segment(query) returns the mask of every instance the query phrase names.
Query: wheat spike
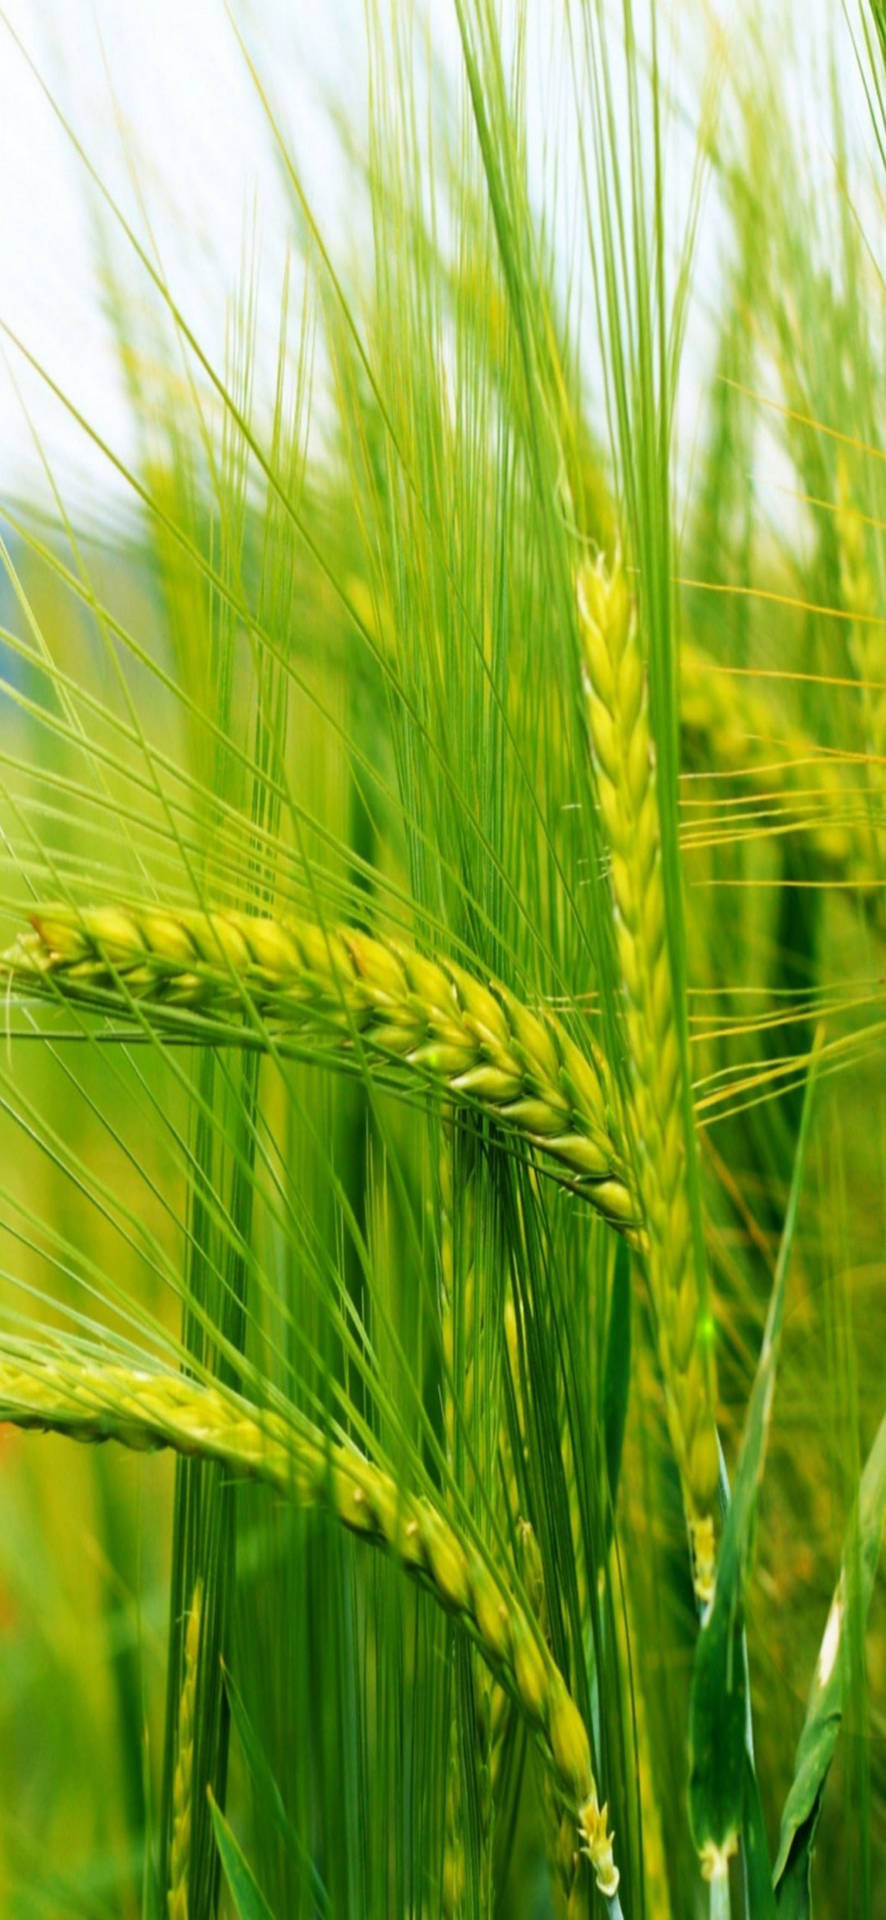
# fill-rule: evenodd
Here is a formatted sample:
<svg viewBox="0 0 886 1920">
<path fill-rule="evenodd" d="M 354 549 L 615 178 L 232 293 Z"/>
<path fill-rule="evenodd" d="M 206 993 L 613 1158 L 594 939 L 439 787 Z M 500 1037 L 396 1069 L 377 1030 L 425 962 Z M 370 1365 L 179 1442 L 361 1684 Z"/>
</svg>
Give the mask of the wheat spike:
<svg viewBox="0 0 886 1920">
<path fill-rule="evenodd" d="M 399 942 L 377 939 L 352 929 L 327 930 L 315 925 L 227 912 L 170 911 L 116 906 L 56 907 L 35 912 L 30 932 L 22 934 L 0 963 L 12 984 L 51 991 L 117 1012 L 192 1009 L 211 1017 L 243 1016 L 250 1004 L 263 1020 L 285 1031 L 322 1031 L 335 1037 L 344 1055 L 361 1045 L 368 1059 L 420 1075 L 457 1103 L 468 1104 L 543 1153 L 562 1179 L 584 1195 L 611 1224 L 636 1238 L 640 1229 L 639 1205 L 615 1126 L 608 1071 L 588 1036 L 580 1049 L 552 1014 L 531 1011 L 498 983 L 484 984 L 454 962 L 430 960 Z"/>
<path fill-rule="evenodd" d="M 184 1645 L 184 1667 L 179 1707 L 173 1790 L 173 1818 L 170 1851 L 170 1881 L 167 1899 L 168 1920 L 189 1920 L 189 1881 L 193 1786 L 194 1729 L 202 1607 L 202 1585 L 197 1582 L 186 1626 Z"/>
<path fill-rule="evenodd" d="M 424 1496 L 412 1496 L 354 1447 L 331 1442 L 307 1420 L 258 1409 L 242 1397 L 217 1387 L 203 1387 L 183 1375 L 75 1359 L 67 1353 L 38 1356 L 7 1349 L 0 1357 L 0 1419 L 22 1427 L 56 1431 L 82 1441 L 116 1440 L 133 1449 L 171 1448 L 183 1454 L 219 1460 L 232 1472 L 260 1479 L 303 1504 L 327 1508 L 347 1529 L 391 1553 L 463 1626 L 536 1735 L 604 1892 L 614 1892 L 618 1877 L 600 1809 L 586 1729 L 564 1679 L 525 1611 L 483 1557 L 463 1544 L 450 1521 Z"/>
<path fill-rule="evenodd" d="M 711 1598 L 714 1565 L 713 1504 L 719 1473 L 715 1422 L 716 1384 L 704 1274 L 698 1271 L 694 1255 L 686 1184 L 686 1153 L 680 1095 L 681 1068 L 668 952 L 654 756 L 649 724 L 645 668 L 634 603 L 620 563 L 611 574 L 602 561 L 581 568 L 577 583 L 587 720 L 598 807 L 609 860 L 617 955 L 623 988 L 630 1110 L 637 1185 L 648 1235 L 648 1268 L 672 1441 L 680 1472 L 692 1546 L 695 1587 L 701 1602 Z"/>
</svg>

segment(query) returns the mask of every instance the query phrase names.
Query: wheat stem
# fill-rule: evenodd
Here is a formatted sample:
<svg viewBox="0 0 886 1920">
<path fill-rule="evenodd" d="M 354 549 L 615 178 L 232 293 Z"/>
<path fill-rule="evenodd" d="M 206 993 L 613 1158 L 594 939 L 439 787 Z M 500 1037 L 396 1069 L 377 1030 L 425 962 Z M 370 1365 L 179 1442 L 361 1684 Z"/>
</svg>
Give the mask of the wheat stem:
<svg viewBox="0 0 886 1920">
<path fill-rule="evenodd" d="M 118 1012 L 193 1009 L 210 1016 L 253 1014 L 285 1031 L 330 1033 L 351 1058 L 359 1045 L 367 1060 L 410 1071 L 543 1152 L 561 1178 L 583 1194 L 610 1223 L 636 1240 L 641 1232 L 639 1204 L 617 1130 L 609 1074 L 589 1035 L 579 1048 L 553 1014 L 529 1010 L 499 983 L 484 984 L 454 962 L 430 960 L 397 941 L 376 939 L 354 929 L 327 931 L 319 926 L 231 912 L 204 913 L 115 906 L 58 907 L 35 912 L 31 927 L 0 960 L 0 974 L 19 987 L 42 989 Z"/>
<path fill-rule="evenodd" d="M 302 1504 L 324 1507 L 352 1532 L 391 1553 L 463 1626 L 536 1735 L 578 1829 L 580 1846 L 592 1863 L 601 1892 L 614 1895 L 618 1882 L 604 1808 L 600 1808 L 586 1729 L 564 1679 L 528 1615 L 484 1557 L 464 1545 L 449 1520 L 424 1496 L 412 1496 L 357 1449 L 333 1442 L 307 1420 L 258 1409 L 243 1398 L 218 1387 L 204 1387 L 182 1375 L 76 1359 L 67 1354 L 35 1355 L 8 1350 L 0 1356 L 0 1419 L 22 1427 L 55 1431 L 85 1442 L 114 1439 L 133 1449 L 164 1448 L 222 1462 L 232 1473 L 255 1477 Z"/>
<path fill-rule="evenodd" d="M 711 1598 L 714 1567 L 713 1507 L 719 1472 L 715 1422 L 716 1384 L 705 1276 L 695 1258 L 688 1200 L 686 1153 L 680 1084 L 681 1064 L 668 949 L 655 762 L 649 723 L 645 665 L 639 638 L 636 609 L 620 564 L 610 573 L 602 561 L 581 568 L 577 583 L 587 720 L 598 807 L 609 858 L 616 948 L 622 984 L 629 1085 L 629 1122 L 637 1184 L 648 1236 L 648 1276 L 655 1313 L 670 1432 L 680 1472 L 692 1547 L 695 1586 L 700 1602 Z"/>
</svg>

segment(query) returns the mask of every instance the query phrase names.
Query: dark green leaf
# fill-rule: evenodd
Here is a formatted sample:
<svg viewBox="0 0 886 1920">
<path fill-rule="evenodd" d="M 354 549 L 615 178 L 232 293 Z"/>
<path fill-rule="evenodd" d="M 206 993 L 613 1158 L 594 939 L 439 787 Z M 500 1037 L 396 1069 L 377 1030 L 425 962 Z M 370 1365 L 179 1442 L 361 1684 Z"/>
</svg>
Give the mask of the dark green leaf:
<svg viewBox="0 0 886 1920">
<path fill-rule="evenodd" d="M 776 1909 L 779 1920 L 812 1920 L 811 1878 L 812 1851 L 821 1808 L 821 1793 L 818 1794 L 811 1817 L 795 1833 L 783 1875 L 779 1883 Z"/>
<path fill-rule="evenodd" d="M 730 1616 L 724 1607 L 715 1606 L 698 1642 L 693 1674 L 690 1713 L 690 1760 L 689 1805 L 693 1839 L 699 1855 L 711 1849 L 722 1850 L 738 1835 L 741 1826 L 745 1764 L 746 1696 L 742 1641 L 742 1618 L 739 1610 Z"/>
</svg>

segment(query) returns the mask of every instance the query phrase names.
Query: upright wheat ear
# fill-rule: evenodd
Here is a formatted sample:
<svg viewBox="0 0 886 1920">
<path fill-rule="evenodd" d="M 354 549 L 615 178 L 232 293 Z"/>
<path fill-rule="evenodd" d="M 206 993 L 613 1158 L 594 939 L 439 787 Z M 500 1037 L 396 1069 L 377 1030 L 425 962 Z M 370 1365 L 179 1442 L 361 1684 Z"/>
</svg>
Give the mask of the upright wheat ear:
<svg viewBox="0 0 886 1920">
<path fill-rule="evenodd" d="M 189 1887 L 193 1793 L 194 1729 L 202 1607 L 202 1587 L 199 1581 L 195 1589 L 187 1623 L 184 1642 L 184 1666 L 179 1707 L 173 1793 L 173 1820 L 170 1853 L 170 1882 L 167 1900 L 168 1920 L 189 1920 Z"/>
<path fill-rule="evenodd" d="M 527 1614 L 485 1558 L 461 1540 L 452 1523 L 427 1498 L 412 1496 L 357 1449 L 331 1441 L 307 1420 L 257 1409 L 242 1397 L 216 1387 L 203 1387 L 181 1375 L 96 1363 L 66 1354 L 38 1355 L 8 1350 L 0 1355 L 0 1418 L 22 1427 L 56 1431 L 86 1442 L 114 1439 L 134 1449 L 170 1447 L 183 1454 L 222 1461 L 230 1471 L 265 1481 L 285 1497 L 324 1508 L 349 1530 L 393 1555 L 463 1626 L 536 1735 L 578 1828 L 579 1844 L 592 1863 L 600 1890 L 611 1895 L 619 1885 L 604 1809 L 600 1809 L 586 1728 L 560 1671 Z"/>
<path fill-rule="evenodd" d="M 589 1036 L 580 1049 L 553 1015 L 524 1007 L 503 985 L 484 984 L 454 962 L 430 960 L 401 943 L 371 938 L 361 932 L 227 912 L 210 913 L 104 906 L 73 909 L 61 906 L 35 912 L 32 926 L 0 960 L 0 983 L 4 970 L 11 981 L 131 1015 L 135 1003 L 147 1018 L 167 1009 L 194 1009 L 210 1019 L 241 1018 L 250 1008 L 277 1031 L 326 1035 L 325 1060 L 350 1057 L 359 1043 L 367 1060 L 438 1086 L 453 1102 L 481 1110 L 501 1128 L 528 1141 L 619 1230 L 637 1236 L 640 1210 L 615 1126 L 608 1073 Z"/>
<path fill-rule="evenodd" d="M 692 1545 L 695 1585 L 700 1601 L 711 1597 L 714 1568 L 713 1504 L 719 1474 L 715 1423 L 716 1385 L 705 1279 L 694 1258 L 688 1200 L 680 1079 L 681 1069 L 667 940 L 656 774 L 648 713 L 645 664 L 639 640 L 636 609 L 620 564 L 610 575 L 602 561 L 582 567 L 577 583 L 587 720 L 599 814 L 609 861 L 617 957 L 622 981 L 629 1090 L 629 1123 L 637 1185 L 648 1237 L 648 1267 L 671 1436 L 680 1472 Z"/>
</svg>

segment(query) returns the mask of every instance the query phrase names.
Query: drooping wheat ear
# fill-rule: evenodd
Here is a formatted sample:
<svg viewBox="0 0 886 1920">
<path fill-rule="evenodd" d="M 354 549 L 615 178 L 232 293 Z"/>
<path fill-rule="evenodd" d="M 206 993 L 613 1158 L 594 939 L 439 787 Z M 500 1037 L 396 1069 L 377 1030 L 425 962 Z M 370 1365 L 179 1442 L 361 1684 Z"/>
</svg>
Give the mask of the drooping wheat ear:
<svg viewBox="0 0 886 1920">
<path fill-rule="evenodd" d="M 173 1787 L 173 1814 L 170 1853 L 170 1882 L 167 1900 L 168 1920 L 189 1920 L 189 1881 L 193 1792 L 194 1730 L 202 1607 L 202 1586 L 199 1580 L 195 1588 L 186 1628 L 184 1644 L 184 1666 L 177 1727 L 177 1743 Z"/>
<path fill-rule="evenodd" d="M 465 1629 L 534 1732 L 578 1827 L 580 1844 L 591 1860 L 601 1891 L 613 1894 L 619 1879 L 600 1811 L 586 1728 L 563 1677 L 525 1611 L 485 1557 L 462 1542 L 448 1518 L 424 1496 L 412 1496 L 370 1460 L 349 1445 L 331 1442 L 306 1419 L 263 1410 L 219 1387 L 203 1387 L 182 1375 L 74 1358 L 70 1352 L 41 1355 L 8 1346 L 0 1354 L 0 1419 L 21 1427 L 55 1431 L 83 1441 L 115 1440 L 138 1451 L 169 1447 L 183 1454 L 220 1460 L 232 1473 L 254 1477 L 304 1505 L 324 1508 L 349 1530 L 391 1554 Z"/>
<path fill-rule="evenodd" d="M 798 833 L 811 868 L 824 880 L 833 881 L 857 897 L 869 919 L 881 932 L 886 913 L 876 852 L 868 822 L 851 816 L 855 798 L 839 760 L 823 752 L 812 737 L 785 720 L 774 719 L 771 704 L 748 687 L 747 682 L 726 672 L 706 652 L 683 640 L 680 652 L 681 699 L 680 708 L 683 765 L 693 772 L 731 774 L 737 779 L 759 777 L 767 796 L 797 797 L 793 811 L 775 822 L 775 831 Z"/>
<path fill-rule="evenodd" d="M 545 1154 L 561 1178 L 578 1190 L 617 1228 L 638 1237 L 641 1215 L 617 1128 L 608 1072 L 589 1035 L 580 1049 L 552 1014 L 531 1011 L 498 983 L 484 984 L 454 962 L 430 960 L 406 946 L 347 928 L 331 932 L 315 925 L 228 912 L 210 913 L 99 905 L 76 910 L 63 906 L 35 912 L 31 927 L 0 960 L 0 973 L 19 986 L 41 988 L 120 1012 L 191 1008 L 209 1017 L 243 1016 L 249 1007 L 279 1031 L 326 1032 L 350 1059 L 359 1043 L 368 1061 L 420 1075 L 457 1103 L 468 1104 Z"/>
<path fill-rule="evenodd" d="M 609 861 L 617 955 L 622 984 L 629 1081 L 629 1117 L 637 1185 L 648 1235 L 648 1275 L 655 1314 L 670 1433 L 680 1472 L 691 1540 L 696 1591 L 701 1602 L 711 1597 L 714 1568 L 713 1505 L 719 1473 L 715 1424 L 716 1384 L 705 1276 L 695 1260 L 690 1218 L 680 1082 L 681 1066 L 668 948 L 656 773 L 648 713 L 645 664 L 638 631 L 636 607 L 620 562 L 610 573 L 602 560 L 582 566 L 577 582 L 587 720 L 598 807 Z"/>
</svg>

